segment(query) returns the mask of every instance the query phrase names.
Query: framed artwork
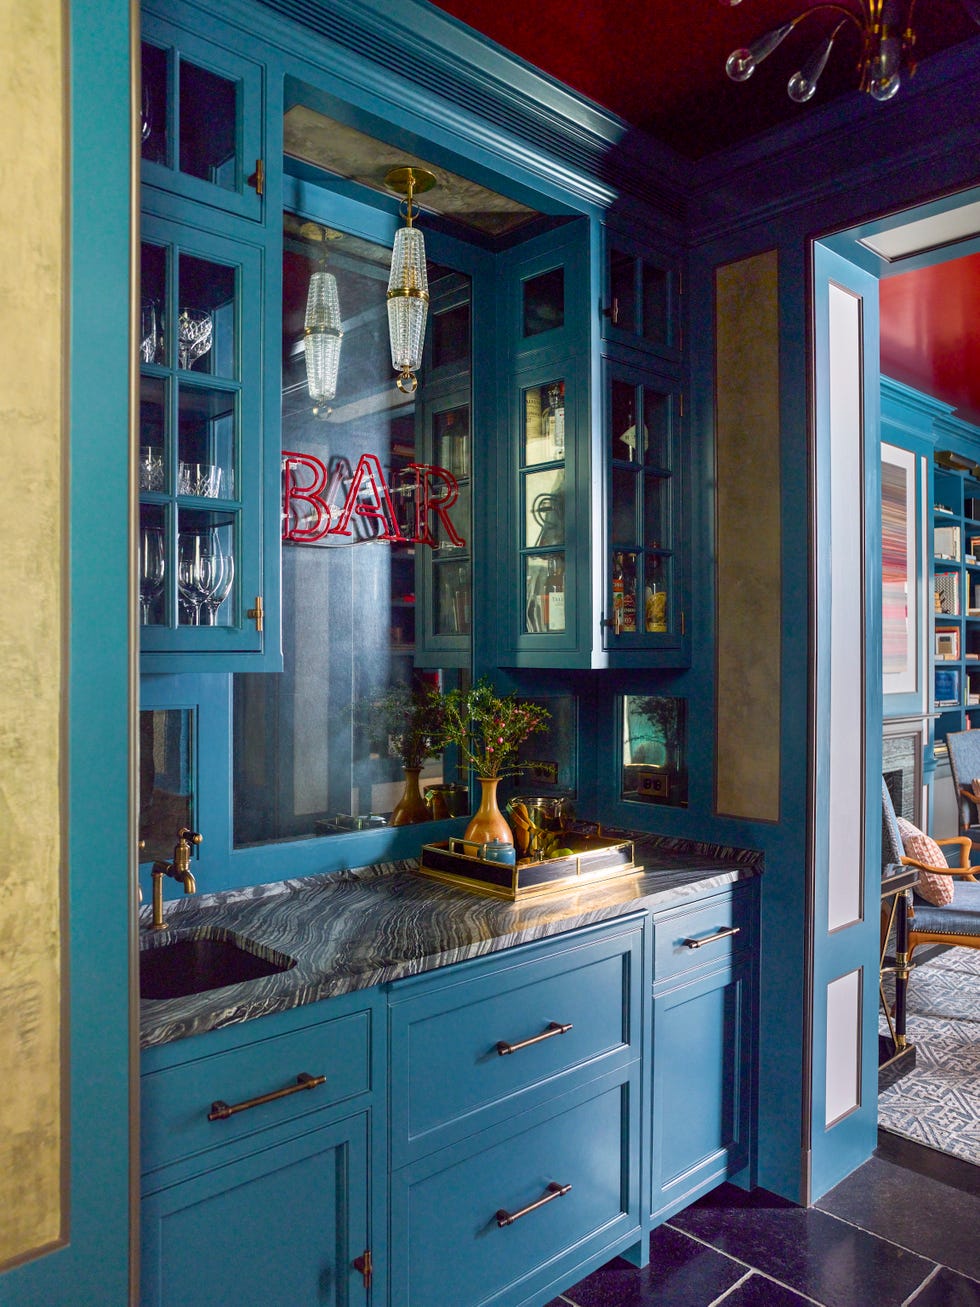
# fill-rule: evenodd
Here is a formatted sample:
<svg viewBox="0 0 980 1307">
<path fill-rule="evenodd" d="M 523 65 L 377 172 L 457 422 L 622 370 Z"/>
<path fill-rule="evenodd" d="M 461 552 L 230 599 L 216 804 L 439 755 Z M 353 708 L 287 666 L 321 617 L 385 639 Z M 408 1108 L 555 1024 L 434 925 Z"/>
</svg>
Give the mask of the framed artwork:
<svg viewBox="0 0 980 1307">
<path fill-rule="evenodd" d="M 884 696 L 921 694 L 920 666 L 920 634 L 921 612 L 918 589 L 919 560 L 917 518 L 917 481 L 919 456 L 908 450 L 883 442 L 881 447 L 882 543 L 882 638 L 883 690 Z"/>
<path fill-rule="evenodd" d="M 937 626 L 935 630 L 935 659 L 940 660 L 958 660 L 960 656 L 960 632 L 958 627 L 943 627 Z"/>
</svg>

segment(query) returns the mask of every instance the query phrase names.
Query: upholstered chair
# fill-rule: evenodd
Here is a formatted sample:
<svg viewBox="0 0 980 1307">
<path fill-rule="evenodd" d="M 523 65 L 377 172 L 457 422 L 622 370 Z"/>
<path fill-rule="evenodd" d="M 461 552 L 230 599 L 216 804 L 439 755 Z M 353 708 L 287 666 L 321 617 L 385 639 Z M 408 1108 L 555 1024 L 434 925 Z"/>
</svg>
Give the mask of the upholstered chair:
<svg viewBox="0 0 980 1307">
<path fill-rule="evenodd" d="M 956 791 L 956 799 L 960 834 L 969 836 L 975 847 L 980 847 L 980 794 L 974 790 L 974 783 L 980 791 L 980 729 L 947 734 L 946 738 L 952 780 Z"/>
</svg>

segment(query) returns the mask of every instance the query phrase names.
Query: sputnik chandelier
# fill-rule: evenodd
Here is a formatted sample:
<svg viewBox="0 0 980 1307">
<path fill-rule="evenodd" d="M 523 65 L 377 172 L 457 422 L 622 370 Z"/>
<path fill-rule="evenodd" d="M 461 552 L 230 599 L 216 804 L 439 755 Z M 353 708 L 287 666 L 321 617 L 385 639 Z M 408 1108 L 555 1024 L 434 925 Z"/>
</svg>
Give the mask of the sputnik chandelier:
<svg viewBox="0 0 980 1307">
<path fill-rule="evenodd" d="M 791 100 L 803 104 L 812 98 L 839 34 L 849 24 L 857 29 L 861 40 L 861 50 L 858 62 L 859 89 L 881 103 L 892 99 L 900 89 L 903 73 L 912 76 L 916 66 L 913 55 L 916 38 L 913 23 L 916 0 L 853 0 L 850 4 L 820 3 L 812 6 L 784 24 L 764 34 L 748 45 L 732 52 L 726 63 L 726 72 L 733 81 L 744 82 L 750 78 L 758 65 L 774 51 L 797 26 L 816 15 L 823 15 L 826 20 L 821 38 L 801 67 L 789 79 L 786 90 Z M 980 6 L 976 0 L 961 0 L 964 9 L 976 21 L 980 22 Z M 719 0 L 725 7 L 735 7 L 741 0 Z"/>
</svg>

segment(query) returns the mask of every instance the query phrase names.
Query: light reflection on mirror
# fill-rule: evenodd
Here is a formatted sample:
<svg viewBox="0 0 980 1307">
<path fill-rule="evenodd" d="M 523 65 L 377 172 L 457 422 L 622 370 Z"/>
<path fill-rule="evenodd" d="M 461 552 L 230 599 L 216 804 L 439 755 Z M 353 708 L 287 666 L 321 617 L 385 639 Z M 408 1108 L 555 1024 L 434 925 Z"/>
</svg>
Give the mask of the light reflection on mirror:
<svg viewBox="0 0 980 1307">
<path fill-rule="evenodd" d="M 625 695 L 623 699 L 622 731 L 623 741 L 622 797 L 630 801 L 687 807 L 688 783 L 686 736 L 686 700 L 674 697 Z"/>
<path fill-rule="evenodd" d="M 195 828 L 193 803 L 194 789 L 193 759 L 194 709 L 141 710 L 139 716 L 140 744 L 139 750 L 140 786 L 139 837 L 144 844 L 139 857 L 140 862 L 171 859 L 180 827 Z"/>
<path fill-rule="evenodd" d="M 388 539 L 382 519 L 352 514 L 349 535 L 327 534 L 316 540 L 284 539 L 282 555 L 282 632 L 284 667 L 282 674 L 239 674 L 234 677 L 234 844 L 238 847 L 390 825 L 407 785 L 396 732 L 368 710 L 402 687 L 405 692 L 450 688 L 469 682 L 471 561 L 468 548 L 446 548 L 435 511 L 429 524 L 438 547 L 415 543 L 415 462 L 440 465 L 448 449 L 446 420 L 436 421 L 436 394 L 454 411 L 452 458 L 461 496 L 452 518 L 469 544 L 470 279 L 430 263 L 428 270 L 438 350 L 424 359 L 418 393 L 405 397 L 393 384 L 385 297 L 391 249 L 346 234 L 330 242 L 327 269 L 336 277 L 343 331 L 336 396 L 316 413 L 308 390 L 303 341 L 307 291 L 321 245 L 307 234 L 318 228 L 286 213 L 283 276 L 282 449 L 316 459 L 328 474 L 323 496 L 337 525 L 363 455 L 378 460 L 404 540 Z M 469 803 L 465 777 L 426 750 L 417 781 L 424 803 L 413 820 L 422 821 L 464 814 Z M 450 560 L 457 604 L 452 625 L 436 604 Z M 439 286 L 453 290 L 445 319 L 439 317 Z M 427 363 L 440 386 L 426 390 Z M 379 504 L 362 490 L 356 503 Z"/>
</svg>

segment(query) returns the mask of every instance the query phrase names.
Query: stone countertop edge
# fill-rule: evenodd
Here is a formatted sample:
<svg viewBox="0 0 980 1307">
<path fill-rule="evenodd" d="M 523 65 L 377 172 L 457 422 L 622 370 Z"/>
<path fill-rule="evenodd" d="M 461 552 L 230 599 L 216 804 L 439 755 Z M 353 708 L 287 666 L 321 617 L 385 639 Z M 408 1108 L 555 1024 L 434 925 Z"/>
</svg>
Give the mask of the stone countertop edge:
<svg viewBox="0 0 980 1307">
<path fill-rule="evenodd" d="M 269 957 L 276 953 L 297 959 L 293 968 L 266 977 L 174 999 L 140 1001 L 140 1047 L 145 1049 L 406 977 L 644 909 L 663 910 L 761 873 L 761 855 L 744 850 L 633 836 L 642 872 L 514 903 L 453 888 L 418 874 L 413 859 L 169 901 L 165 913 L 170 930 L 157 936 L 147 934 L 148 908 L 140 911 L 140 947 L 162 947 L 168 940 L 218 933 L 247 940 L 252 951 Z"/>
</svg>

